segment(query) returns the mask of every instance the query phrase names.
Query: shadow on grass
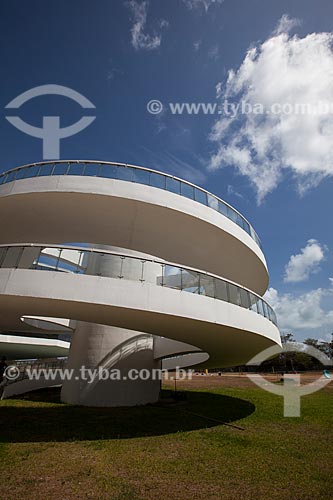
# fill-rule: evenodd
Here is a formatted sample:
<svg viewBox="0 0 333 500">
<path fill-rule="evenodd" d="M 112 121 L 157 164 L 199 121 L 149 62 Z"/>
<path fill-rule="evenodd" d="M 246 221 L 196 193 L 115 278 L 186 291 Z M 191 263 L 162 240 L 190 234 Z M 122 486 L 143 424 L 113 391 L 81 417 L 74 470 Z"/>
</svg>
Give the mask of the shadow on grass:
<svg viewBox="0 0 333 500">
<path fill-rule="evenodd" d="M 121 408 L 104 408 L 82 407 L 59 404 L 59 391 L 47 389 L 28 394 L 23 398 L 18 396 L 13 405 L 8 404 L 0 407 L 0 443 L 11 442 L 45 442 L 54 441 L 58 442 L 87 440 L 124 439 L 139 437 L 159 435 L 214 427 L 223 423 L 230 424 L 248 416 L 255 411 L 255 406 L 250 402 L 237 398 L 205 392 L 186 391 L 187 400 L 182 403 L 174 404 L 163 403 L 159 405 L 149 405 L 141 407 Z M 42 402 L 52 402 L 53 406 L 37 406 Z M 170 395 L 170 391 L 162 391 L 162 398 Z M 24 402 L 22 407 L 22 398 Z"/>
</svg>

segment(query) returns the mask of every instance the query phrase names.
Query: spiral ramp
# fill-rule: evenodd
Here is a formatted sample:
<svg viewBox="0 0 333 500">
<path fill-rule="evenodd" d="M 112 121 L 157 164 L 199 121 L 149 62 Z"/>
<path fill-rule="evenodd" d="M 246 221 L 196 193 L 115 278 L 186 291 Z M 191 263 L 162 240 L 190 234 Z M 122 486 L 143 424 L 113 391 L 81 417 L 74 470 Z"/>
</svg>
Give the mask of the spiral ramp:
<svg viewBox="0 0 333 500">
<path fill-rule="evenodd" d="M 149 370 L 180 367 L 219 367 L 243 364 L 261 351 L 281 342 L 274 311 L 261 297 L 268 287 L 268 270 L 258 236 L 246 219 L 227 203 L 193 184 L 163 173 L 137 166 L 93 161 L 58 161 L 28 165 L 5 172 L 0 178 L 0 349 L 11 358 L 68 356 L 67 366 L 77 374 L 82 366 L 89 369 L 116 368 L 124 375 L 132 368 Z M 112 406 L 143 404 L 158 400 L 160 380 L 94 380 L 93 384 L 77 376 L 63 382 L 62 400 L 70 403 L 99 406 Z"/>
</svg>

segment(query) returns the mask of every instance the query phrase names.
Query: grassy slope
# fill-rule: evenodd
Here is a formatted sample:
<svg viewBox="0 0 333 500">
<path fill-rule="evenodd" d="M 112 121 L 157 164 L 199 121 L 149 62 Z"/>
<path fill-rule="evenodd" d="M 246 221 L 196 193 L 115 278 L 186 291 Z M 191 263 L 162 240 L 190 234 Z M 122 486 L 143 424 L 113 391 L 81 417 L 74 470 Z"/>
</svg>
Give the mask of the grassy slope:
<svg viewBox="0 0 333 500">
<path fill-rule="evenodd" d="M 302 418 L 289 419 L 282 417 L 282 399 L 256 388 L 215 389 L 208 392 L 190 392 L 188 403 L 178 406 L 120 409 L 100 409 L 71 407 L 57 403 L 15 399 L 0 402 L 0 499 L 67 499 L 148 500 L 152 499 L 183 500 L 253 500 L 306 500 L 328 500 L 333 497 L 333 456 L 332 452 L 333 394 L 331 383 L 328 388 L 302 399 Z M 244 428 L 243 430 L 200 417 L 192 413 L 208 416 Z"/>
</svg>

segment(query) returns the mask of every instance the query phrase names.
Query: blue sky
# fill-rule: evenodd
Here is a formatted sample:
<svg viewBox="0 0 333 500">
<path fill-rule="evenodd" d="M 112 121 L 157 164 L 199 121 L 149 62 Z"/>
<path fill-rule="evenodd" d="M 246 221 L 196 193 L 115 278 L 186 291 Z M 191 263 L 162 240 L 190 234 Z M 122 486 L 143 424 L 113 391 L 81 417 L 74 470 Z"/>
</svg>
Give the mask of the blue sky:
<svg viewBox="0 0 333 500">
<path fill-rule="evenodd" d="M 298 339 L 309 337 L 328 339 L 333 329 L 333 264 L 332 200 L 333 196 L 333 129 L 332 114 L 310 117 L 283 115 L 268 117 L 238 114 L 235 119 L 215 114 L 171 114 L 169 102 L 220 103 L 227 99 L 236 104 L 242 101 L 270 106 L 274 102 L 333 102 L 333 4 L 328 0 L 300 0 L 272 2 L 265 0 L 153 0 L 149 2 L 114 0 L 56 2 L 12 0 L 3 6 L 1 19 L 2 107 L 0 126 L 2 157 L 1 170 L 42 159 L 42 141 L 24 134 L 12 126 L 4 117 L 11 113 L 3 108 L 16 96 L 34 87 L 46 84 L 57 84 L 75 89 L 94 103 L 96 120 L 81 133 L 61 141 L 61 158 L 101 159 L 138 164 L 165 171 L 199 184 L 231 203 L 249 219 L 262 239 L 271 277 L 268 298 L 277 311 L 282 331 L 293 331 Z M 68 99 L 56 95 L 33 99 L 22 106 L 18 116 L 33 125 L 41 127 L 43 115 L 60 115 L 62 127 L 81 119 L 83 109 Z M 153 99 L 161 100 L 165 110 L 157 116 L 147 112 L 147 103 Z"/>
</svg>

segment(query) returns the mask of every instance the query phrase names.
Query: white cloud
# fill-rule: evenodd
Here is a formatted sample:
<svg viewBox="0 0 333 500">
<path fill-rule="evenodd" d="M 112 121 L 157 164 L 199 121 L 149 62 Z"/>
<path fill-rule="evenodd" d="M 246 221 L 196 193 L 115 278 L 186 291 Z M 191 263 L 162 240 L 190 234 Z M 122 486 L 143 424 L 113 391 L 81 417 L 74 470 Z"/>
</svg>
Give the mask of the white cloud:
<svg viewBox="0 0 333 500">
<path fill-rule="evenodd" d="M 244 196 L 235 189 L 234 186 L 229 184 L 227 187 L 227 194 L 230 196 L 234 196 L 241 199 L 244 199 Z"/>
<path fill-rule="evenodd" d="M 162 37 L 161 33 L 155 33 L 152 35 L 147 34 L 144 32 L 146 25 L 147 19 L 148 5 L 148 1 L 139 2 L 134 0 L 130 0 L 127 4 L 130 9 L 131 9 L 134 23 L 131 30 L 131 42 L 133 46 L 136 50 L 151 50 L 156 49 L 160 46 Z M 160 29 L 164 29 L 168 26 L 168 22 L 165 20 L 160 20 L 159 25 Z"/>
<path fill-rule="evenodd" d="M 193 183 L 202 185 L 207 181 L 205 171 L 199 167 L 197 168 L 193 166 L 194 162 L 192 161 L 187 162 L 169 151 L 165 151 L 161 150 L 157 153 L 143 146 L 143 148 L 147 154 L 146 164 L 150 164 L 153 168 L 169 173 Z M 183 131 L 177 134 L 188 134 L 185 128 Z M 184 157 L 184 150 L 182 150 L 179 155 Z"/>
<path fill-rule="evenodd" d="M 330 332 L 333 327 L 333 309 L 324 310 L 323 301 L 327 296 L 332 296 L 332 290 L 319 288 L 303 294 L 297 297 L 289 293 L 283 294 L 279 294 L 277 290 L 273 288 L 269 288 L 264 297 L 272 306 L 277 314 L 278 322 L 281 331 L 290 331 L 303 332 L 306 337 L 308 330 L 312 330 L 317 329 L 319 335 L 324 335 Z"/>
<path fill-rule="evenodd" d="M 333 278 L 331 277 L 329 278 L 330 284 L 332 287 L 333 285 Z"/>
<path fill-rule="evenodd" d="M 239 69 L 229 71 L 227 81 L 217 87 L 222 101 L 228 100 L 240 104 L 252 106 L 253 113 L 237 113 L 235 117 L 224 115 L 214 124 L 210 137 L 217 147 L 211 157 L 209 168 L 214 170 L 228 165 L 234 167 L 239 174 L 247 176 L 256 191 L 259 203 L 278 186 L 287 171 L 291 172 L 300 194 L 318 185 L 323 178 L 333 175 L 333 113 L 318 109 L 318 104 L 322 103 L 332 108 L 333 94 L 333 33 L 313 33 L 301 38 L 297 36 L 292 37 L 287 33 L 298 22 L 283 15 L 273 35 L 264 42 L 249 49 Z M 304 113 L 295 111 L 295 107 L 304 104 L 311 107 L 311 112 Z M 271 113 L 273 104 L 282 107 L 284 113 Z M 317 108 L 317 114 L 312 111 Z M 258 108 L 260 104 L 261 114 Z"/>
<path fill-rule="evenodd" d="M 299 19 L 291 18 L 286 14 L 284 14 L 279 21 L 276 28 L 274 32 L 274 34 L 278 35 L 282 33 L 287 33 L 293 29 L 295 27 L 299 26 L 301 23 Z"/>
<path fill-rule="evenodd" d="M 284 281 L 293 283 L 298 282 L 306 281 L 310 275 L 315 273 L 320 270 L 319 264 L 325 259 L 325 248 L 320 245 L 315 239 L 309 239 L 305 247 L 301 249 L 301 253 L 291 256 L 289 261 L 285 268 L 285 272 Z"/>
<path fill-rule="evenodd" d="M 221 4 L 225 1 L 223 0 L 183 0 L 183 1 L 187 8 L 191 10 L 203 8 L 207 12 L 212 5 L 215 4 Z"/>
</svg>

